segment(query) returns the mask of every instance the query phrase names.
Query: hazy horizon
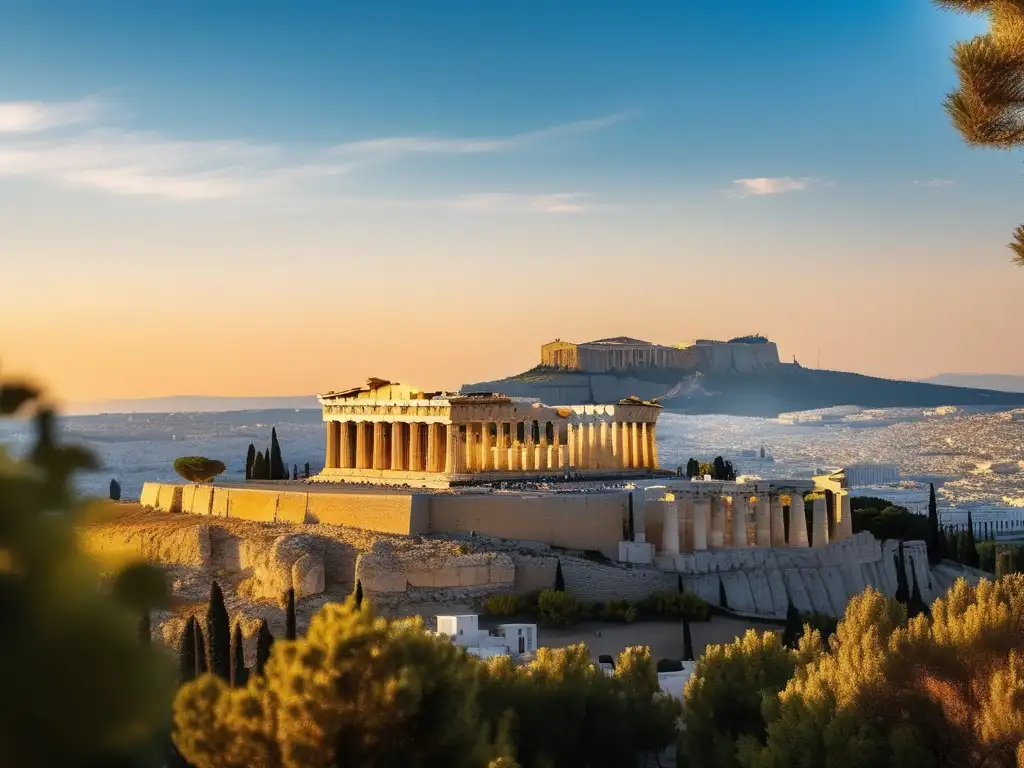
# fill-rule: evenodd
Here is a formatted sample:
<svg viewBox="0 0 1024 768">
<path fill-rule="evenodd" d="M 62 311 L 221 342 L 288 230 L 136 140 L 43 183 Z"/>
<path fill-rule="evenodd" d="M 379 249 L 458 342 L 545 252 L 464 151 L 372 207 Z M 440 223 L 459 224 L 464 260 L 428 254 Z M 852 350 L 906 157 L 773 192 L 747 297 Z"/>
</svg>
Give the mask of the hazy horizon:
<svg viewBox="0 0 1024 768">
<path fill-rule="evenodd" d="M 914 4 L 868 0 L 842 8 L 803 1 L 746 9 L 653 2 L 641 8 L 568 2 L 552 7 L 463 3 L 402 6 L 400 24 L 387 8 L 310 3 L 301 13 L 252 5 L 241 35 L 232 10 L 203 4 L 61 4 L 60 25 L 41 3 L 13 7 L 0 30 L 0 69 L 17 74 L 0 82 L 0 249 L 9 273 L 0 313 L 3 375 L 30 375 L 62 402 L 161 397 L 173 393 L 258 397 L 339 389 L 378 376 L 440 390 L 508 375 L 535 365 L 544 342 L 628 335 L 661 343 L 762 333 L 778 343 L 783 361 L 914 381 L 948 370 L 1020 375 L 1024 317 L 1018 310 L 1023 277 L 1003 245 L 1018 220 L 1019 173 L 1005 154 L 969 149 L 948 123 L 941 99 L 955 84 L 948 45 L 980 30 L 984 22 Z"/>
</svg>

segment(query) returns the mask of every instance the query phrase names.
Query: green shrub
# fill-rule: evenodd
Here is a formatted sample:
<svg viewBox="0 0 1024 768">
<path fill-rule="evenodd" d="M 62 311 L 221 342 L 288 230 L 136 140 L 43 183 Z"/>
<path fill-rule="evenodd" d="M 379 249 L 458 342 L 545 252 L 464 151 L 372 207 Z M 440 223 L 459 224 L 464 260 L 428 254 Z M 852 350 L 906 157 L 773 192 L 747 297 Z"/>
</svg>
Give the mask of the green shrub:
<svg viewBox="0 0 1024 768">
<path fill-rule="evenodd" d="M 567 592 L 555 590 L 544 590 L 538 596 L 538 609 L 541 620 L 553 626 L 570 626 L 582 618 L 586 612 L 583 606 Z"/>
<path fill-rule="evenodd" d="M 520 596 L 512 594 L 491 595 L 485 602 L 485 610 L 487 614 L 497 616 L 511 616 L 523 612 L 524 608 L 524 601 Z"/>
<path fill-rule="evenodd" d="M 605 621 L 610 621 L 630 623 L 638 617 L 639 613 L 635 607 L 625 600 L 609 600 L 604 603 L 597 605 L 599 617 Z"/>
<path fill-rule="evenodd" d="M 678 620 L 686 618 L 692 621 L 707 621 L 711 617 L 708 603 L 692 592 L 655 592 L 648 596 L 640 605 L 640 609 L 643 614 L 651 618 Z"/>
<path fill-rule="evenodd" d="M 800 613 L 800 620 L 802 624 L 810 625 L 812 629 L 818 630 L 821 634 L 823 640 L 827 641 L 830 636 L 836 632 L 839 619 L 822 613 L 814 612 Z"/>
<path fill-rule="evenodd" d="M 203 483 L 211 481 L 214 477 L 224 472 L 226 468 L 222 462 L 198 456 L 189 456 L 187 457 L 180 457 L 174 461 L 173 467 L 176 473 L 190 482 Z"/>
</svg>

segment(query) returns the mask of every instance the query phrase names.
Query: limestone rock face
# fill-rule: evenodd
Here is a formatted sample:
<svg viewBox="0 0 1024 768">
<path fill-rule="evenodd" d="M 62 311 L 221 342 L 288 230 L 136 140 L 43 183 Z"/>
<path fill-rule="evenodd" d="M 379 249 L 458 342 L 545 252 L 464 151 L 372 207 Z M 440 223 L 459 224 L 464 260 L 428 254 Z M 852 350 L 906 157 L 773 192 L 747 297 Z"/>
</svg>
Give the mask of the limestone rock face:
<svg viewBox="0 0 1024 768">
<path fill-rule="evenodd" d="M 294 562 L 291 572 L 293 588 L 297 599 L 323 593 L 325 589 L 325 567 L 322 558 L 310 553 L 301 557 Z"/>
</svg>

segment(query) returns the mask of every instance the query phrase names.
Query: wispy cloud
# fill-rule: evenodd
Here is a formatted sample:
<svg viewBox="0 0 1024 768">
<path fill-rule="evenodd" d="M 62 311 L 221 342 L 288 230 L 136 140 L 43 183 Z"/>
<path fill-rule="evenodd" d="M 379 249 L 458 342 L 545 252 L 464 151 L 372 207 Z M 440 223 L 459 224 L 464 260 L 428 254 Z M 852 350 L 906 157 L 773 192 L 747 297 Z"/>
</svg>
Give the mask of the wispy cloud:
<svg viewBox="0 0 1024 768">
<path fill-rule="evenodd" d="M 97 117 L 100 111 L 99 101 L 91 98 L 77 101 L 52 103 L 23 101 L 19 102 L 0 102 L 0 134 L 27 133 L 40 132 L 63 126 L 79 123 L 87 122 Z"/>
<path fill-rule="evenodd" d="M 932 188 L 949 186 L 956 183 L 952 180 L 937 178 L 924 180 L 915 180 L 911 183 L 915 186 L 926 188 Z"/>
<path fill-rule="evenodd" d="M 494 138 L 395 137 L 349 142 L 315 148 L 256 143 L 245 140 L 176 140 L 157 134 L 89 124 L 100 114 L 100 104 L 94 99 L 66 103 L 0 102 L 0 177 L 32 178 L 71 187 L 86 188 L 117 195 L 149 196 L 173 200 L 206 200 L 242 198 L 286 190 L 307 189 L 313 182 L 344 175 L 376 162 L 397 160 L 409 155 L 462 155 L 511 151 L 541 142 L 595 131 L 626 119 L 626 113 L 549 127 L 535 131 Z M 531 198 L 536 211 L 569 210 L 579 205 L 554 195 Z"/>
<path fill-rule="evenodd" d="M 587 210 L 586 202 L 590 195 L 583 193 L 525 194 L 495 193 L 479 193 L 481 194 L 466 195 L 454 201 L 454 207 L 465 210 L 488 212 L 531 212 L 553 214 L 578 213 Z"/>
<path fill-rule="evenodd" d="M 757 196 L 775 195 L 807 189 L 814 182 L 806 177 L 757 177 L 734 180 L 729 192 L 733 197 L 742 198 Z"/>
</svg>

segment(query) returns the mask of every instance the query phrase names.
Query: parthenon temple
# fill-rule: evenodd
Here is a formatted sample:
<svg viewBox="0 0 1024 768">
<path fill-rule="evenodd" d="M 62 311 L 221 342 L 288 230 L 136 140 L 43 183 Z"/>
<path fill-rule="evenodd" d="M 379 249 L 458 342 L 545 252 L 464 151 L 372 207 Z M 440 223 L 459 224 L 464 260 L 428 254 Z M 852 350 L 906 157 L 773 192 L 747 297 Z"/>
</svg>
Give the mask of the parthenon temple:
<svg viewBox="0 0 1024 768">
<path fill-rule="evenodd" d="M 807 480 L 728 482 L 682 480 L 645 488 L 645 540 L 655 547 L 658 555 L 669 556 L 712 549 L 747 547 L 824 547 L 827 543 L 853 536 L 850 496 L 843 490 L 823 489 L 816 482 Z M 811 499 L 812 508 L 810 537 L 805 516 L 805 498 Z"/>
<path fill-rule="evenodd" d="M 497 393 L 429 393 L 412 387 L 371 378 L 366 386 L 320 395 L 327 445 L 325 469 L 314 479 L 319 482 L 357 482 L 443 488 L 453 484 L 576 474 L 589 477 L 646 474 L 658 469 L 655 429 L 661 406 L 631 398 L 614 404 L 547 406 L 528 398 L 513 398 Z"/>
</svg>

